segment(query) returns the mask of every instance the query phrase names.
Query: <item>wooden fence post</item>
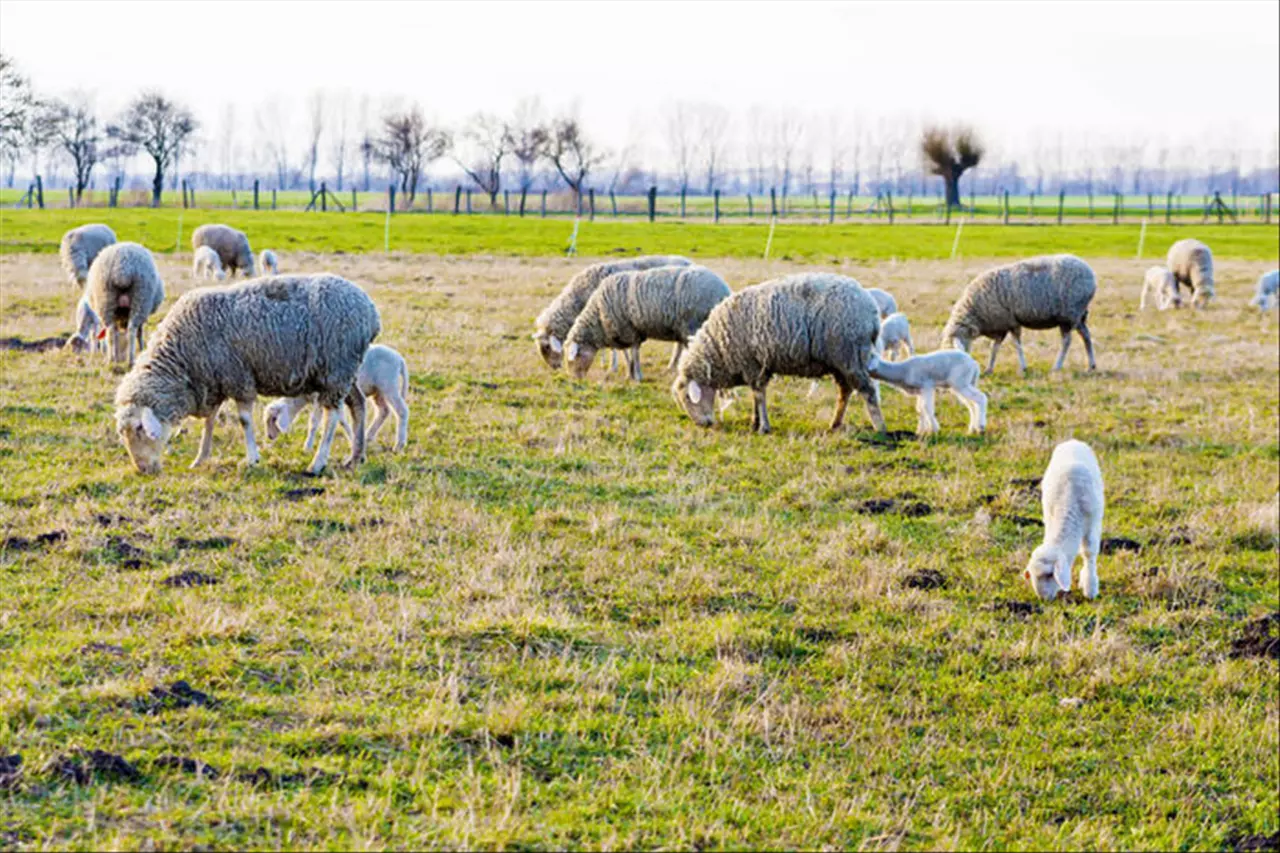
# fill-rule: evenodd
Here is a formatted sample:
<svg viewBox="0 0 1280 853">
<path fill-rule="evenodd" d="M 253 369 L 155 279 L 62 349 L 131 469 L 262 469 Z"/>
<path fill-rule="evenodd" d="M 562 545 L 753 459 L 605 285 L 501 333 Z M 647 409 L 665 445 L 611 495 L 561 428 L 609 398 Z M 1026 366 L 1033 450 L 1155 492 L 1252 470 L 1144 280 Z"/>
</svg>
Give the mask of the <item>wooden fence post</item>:
<svg viewBox="0 0 1280 853">
<path fill-rule="evenodd" d="M 547 190 L 544 188 L 541 192 L 541 217 L 544 218 L 546 217 L 546 212 Z"/>
<path fill-rule="evenodd" d="M 460 185 L 456 185 L 455 192 L 455 201 L 453 211 L 453 215 L 458 215 L 460 211 L 462 189 Z"/>
<path fill-rule="evenodd" d="M 777 201 L 776 188 L 772 187 L 770 189 L 770 195 L 771 217 L 776 218 L 778 214 Z"/>
<path fill-rule="evenodd" d="M 1065 199 L 1065 189 L 1060 189 L 1058 201 L 1057 222 L 1059 225 L 1063 224 L 1063 220 Z"/>
<path fill-rule="evenodd" d="M 277 207 L 277 188 L 272 188 L 272 194 L 271 209 L 276 211 Z"/>
<path fill-rule="evenodd" d="M 466 215 L 472 215 L 472 190 L 468 187 L 465 192 L 466 204 Z"/>
<path fill-rule="evenodd" d="M 1149 191 L 1147 194 L 1148 220 L 1154 219 L 1153 194 Z"/>
<path fill-rule="evenodd" d="M 1173 200 L 1173 191 L 1168 191 L 1166 196 L 1165 217 L 1165 222 L 1167 225 L 1171 223 Z"/>
<path fill-rule="evenodd" d="M 830 192 L 828 218 L 829 224 L 833 224 L 835 215 L 836 192 L 833 188 Z"/>
<path fill-rule="evenodd" d="M 851 188 L 847 196 L 846 215 L 846 219 L 850 219 L 852 215 L 854 197 L 854 193 Z"/>
<path fill-rule="evenodd" d="M 594 221 L 596 211 L 595 202 L 595 193 L 594 188 L 589 188 L 589 221 Z"/>
<path fill-rule="evenodd" d="M 1122 201 L 1122 197 L 1120 193 L 1116 193 L 1115 196 L 1113 210 L 1113 224 L 1117 224 L 1119 223 Z"/>
<path fill-rule="evenodd" d="M 509 198 L 510 194 L 509 190 L 503 190 L 504 202 L 504 216 L 509 216 L 510 211 Z"/>
<path fill-rule="evenodd" d="M 1271 207 L 1272 209 L 1271 193 L 1269 192 L 1264 195 L 1263 204 L 1263 208 L 1264 222 L 1269 225 L 1271 221 Z"/>
<path fill-rule="evenodd" d="M 714 213 L 713 214 L 715 223 L 720 222 L 720 197 L 721 191 L 715 188 L 713 196 Z"/>
<path fill-rule="evenodd" d="M 1009 200 L 1009 191 L 1004 189 L 1003 196 L 1003 224 L 1007 225 L 1009 222 L 1010 213 Z"/>
<path fill-rule="evenodd" d="M 74 188 L 70 186 L 68 188 L 68 195 L 69 199 L 68 208 L 75 208 L 75 203 Z"/>
<path fill-rule="evenodd" d="M 889 224 L 892 225 L 894 221 L 894 210 L 892 202 L 892 196 L 891 192 L 886 192 L 885 197 Z"/>
<path fill-rule="evenodd" d="M 327 212 L 327 200 L 328 194 L 326 185 L 323 181 L 320 186 L 320 194 L 321 212 Z"/>
<path fill-rule="evenodd" d="M 1094 214 L 1094 198 L 1092 190 L 1091 188 L 1088 192 L 1088 218 L 1093 220 Z"/>
<path fill-rule="evenodd" d="M 681 219 L 686 218 L 686 198 L 687 188 L 682 186 L 680 192 L 680 215 Z"/>
<path fill-rule="evenodd" d="M 748 208 L 748 218 L 752 220 L 754 216 L 753 205 L 753 197 L 749 191 L 746 196 Z"/>
<path fill-rule="evenodd" d="M 36 175 L 35 181 L 36 183 L 36 194 L 38 207 L 43 210 L 44 209 L 43 184 L 41 175 Z"/>
<path fill-rule="evenodd" d="M 656 212 L 656 198 L 657 190 L 656 186 L 651 186 L 648 191 L 648 218 L 651 223 L 655 222 Z"/>
<path fill-rule="evenodd" d="M 525 213 L 528 187 L 522 187 L 520 196 L 519 209 L 518 211 L 520 219 L 524 217 Z"/>
<path fill-rule="evenodd" d="M 259 180 L 255 179 L 253 183 L 253 210 L 259 210 Z"/>
<path fill-rule="evenodd" d="M 357 211 L 358 207 L 357 203 L 358 203 L 357 191 L 354 187 L 351 190 L 351 208 L 353 212 Z"/>
<path fill-rule="evenodd" d="M 913 191 L 909 191 L 906 212 L 906 214 L 909 218 L 913 216 Z"/>
<path fill-rule="evenodd" d="M 395 210 L 395 204 L 396 188 L 394 184 L 390 184 L 388 188 L 388 211 L 391 212 Z"/>
<path fill-rule="evenodd" d="M 609 193 L 612 215 L 616 220 L 618 213 L 615 190 L 610 189 Z"/>
<path fill-rule="evenodd" d="M 1034 220 L 1035 212 L 1035 208 L 1034 204 L 1035 198 L 1035 192 L 1029 193 L 1028 216 L 1029 220 Z"/>
</svg>

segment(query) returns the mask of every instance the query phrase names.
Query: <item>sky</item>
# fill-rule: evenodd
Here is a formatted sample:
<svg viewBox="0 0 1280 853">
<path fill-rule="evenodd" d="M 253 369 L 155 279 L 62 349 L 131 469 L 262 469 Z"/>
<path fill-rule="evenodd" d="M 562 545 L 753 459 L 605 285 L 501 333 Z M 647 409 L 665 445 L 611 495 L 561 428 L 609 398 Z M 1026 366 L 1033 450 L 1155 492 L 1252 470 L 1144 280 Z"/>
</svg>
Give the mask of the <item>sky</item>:
<svg viewBox="0 0 1280 853">
<path fill-rule="evenodd" d="M 522 96 L 537 95 L 551 108 L 576 104 L 588 129 L 612 147 L 639 136 L 658 148 L 661 110 L 675 99 L 716 101 L 740 119 L 754 104 L 820 116 L 836 113 L 869 122 L 885 117 L 967 122 L 1011 149 L 1026 144 L 1031 134 L 1179 136 L 1199 140 L 1257 140 L 1250 147 L 1269 149 L 1280 118 L 1280 2 L 1254 2 L 863 2 L 469 2 L 176 2 L 0 0 L 0 47 L 43 92 L 90 91 L 103 111 L 115 111 L 137 90 L 153 86 L 189 104 L 210 130 L 231 102 L 243 118 L 270 96 L 300 106 L 313 89 L 416 100 L 436 119 L 456 124 L 478 109 L 507 113 Z"/>
</svg>

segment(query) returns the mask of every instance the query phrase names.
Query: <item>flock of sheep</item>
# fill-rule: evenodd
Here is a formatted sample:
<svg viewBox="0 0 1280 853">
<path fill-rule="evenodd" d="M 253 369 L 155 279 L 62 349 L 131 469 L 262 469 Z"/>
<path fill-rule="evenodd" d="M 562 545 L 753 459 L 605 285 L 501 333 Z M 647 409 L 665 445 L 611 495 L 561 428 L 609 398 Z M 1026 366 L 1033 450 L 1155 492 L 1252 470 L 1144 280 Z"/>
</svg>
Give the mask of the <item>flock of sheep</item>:
<svg viewBox="0 0 1280 853">
<path fill-rule="evenodd" d="M 988 374 L 1002 342 L 1011 335 L 1024 374 L 1021 330 L 1058 328 L 1063 342 L 1053 370 L 1062 369 L 1073 332 L 1082 338 L 1091 371 L 1097 367 L 1086 317 L 1098 283 L 1089 264 L 1070 254 L 1026 259 L 985 271 L 965 287 L 944 328 L 941 340 L 952 348 L 916 355 L 907 318 L 884 290 L 864 289 L 851 277 L 819 272 L 786 276 L 732 292 L 721 276 L 680 256 L 651 256 L 592 265 L 576 275 L 536 319 L 533 337 L 546 364 L 583 378 L 602 349 L 625 354 L 632 380 L 641 380 L 639 347 L 646 340 L 672 341 L 673 398 L 696 423 L 708 427 L 733 401 L 732 390 L 745 385 L 753 391 L 753 430 L 770 432 L 765 390 L 773 376 L 833 377 L 840 393 L 831 429 L 841 428 L 851 394 L 858 392 L 876 429 L 885 430 L 877 382 L 885 382 L 916 398 L 918 434 L 935 434 L 934 393 L 947 389 L 968 409 L 970 433 L 985 432 L 989 401 L 978 388 L 980 367 L 967 351 L 978 336 L 993 340 Z M 267 440 L 276 439 L 309 404 L 313 408 L 306 446 L 310 450 L 324 421 L 309 473 L 324 470 L 338 425 L 351 439 L 350 465 L 364 460 L 366 446 L 392 412 L 397 420 L 396 450 L 408 442 L 408 366 L 396 350 L 372 343 L 381 330 L 378 308 L 360 287 L 333 274 L 279 275 L 274 252 L 263 251 L 258 263 L 273 274 L 255 279 L 255 260 L 246 234 L 224 225 L 203 225 L 193 233 L 193 276 L 221 281 L 240 272 L 248 282 L 190 290 L 170 309 L 144 350 L 143 326 L 164 300 L 164 287 L 150 253 L 137 243 L 119 243 L 108 226 L 93 223 L 66 233 L 59 254 L 71 282 L 84 288 L 68 347 L 76 351 L 100 350 L 109 333 L 111 362 L 129 362 L 115 395 L 117 432 L 139 471 L 158 473 L 164 444 L 188 416 L 205 420 L 196 466 L 209 459 L 216 416 L 224 401 L 234 400 L 244 432 L 248 464 L 259 462 L 252 417 L 258 395 L 278 396 L 262 412 Z M 1105 500 L 1101 470 L 1090 447 L 1070 440 L 1056 447 L 1042 483 L 1046 541 L 1034 551 L 1024 574 L 1039 597 L 1053 599 L 1069 591 L 1075 557 L 1085 559 L 1079 587 L 1090 599 L 1099 593 L 1096 566 Z M 1142 306 L 1151 294 L 1161 310 L 1182 305 L 1180 287 L 1190 288 L 1192 305 L 1203 308 L 1214 296 L 1212 254 L 1199 240 L 1181 240 L 1170 248 L 1167 267 L 1152 267 L 1144 279 Z M 1276 304 L 1280 274 L 1273 270 L 1260 279 L 1252 303 L 1267 311 Z M 379 412 L 365 431 L 365 398 L 374 399 Z"/>
</svg>

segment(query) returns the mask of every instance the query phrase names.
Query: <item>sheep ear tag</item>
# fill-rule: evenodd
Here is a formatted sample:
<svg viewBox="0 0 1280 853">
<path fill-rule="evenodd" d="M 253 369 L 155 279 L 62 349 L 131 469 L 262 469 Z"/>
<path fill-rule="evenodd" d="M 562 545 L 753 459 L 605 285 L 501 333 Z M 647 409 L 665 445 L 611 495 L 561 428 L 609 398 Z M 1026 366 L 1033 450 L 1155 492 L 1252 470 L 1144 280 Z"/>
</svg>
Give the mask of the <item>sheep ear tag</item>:
<svg viewBox="0 0 1280 853">
<path fill-rule="evenodd" d="M 146 435 L 153 440 L 159 439 L 162 433 L 162 428 L 160 423 L 150 408 L 144 408 L 141 413 L 141 424 Z"/>
<path fill-rule="evenodd" d="M 700 403 L 702 396 L 702 389 L 696 381 L 690 380 L 687 391 L 690 401 L 695 404 Z"/>
<path fill-rule="evenodd" d="M 96 337 L 99 341 L 105 338 L 107 334 L 107 329 L 104 325 L 97 334 Z"/>
<path fill-rule="evenodd" d="M 555 336 L 551 336 L 550 341 L 550 345 L 553 352 L 560 353 L 563 351 L 563 343 Z M 570 356 L 571 359 L 574 356 Z"/>
</svg>

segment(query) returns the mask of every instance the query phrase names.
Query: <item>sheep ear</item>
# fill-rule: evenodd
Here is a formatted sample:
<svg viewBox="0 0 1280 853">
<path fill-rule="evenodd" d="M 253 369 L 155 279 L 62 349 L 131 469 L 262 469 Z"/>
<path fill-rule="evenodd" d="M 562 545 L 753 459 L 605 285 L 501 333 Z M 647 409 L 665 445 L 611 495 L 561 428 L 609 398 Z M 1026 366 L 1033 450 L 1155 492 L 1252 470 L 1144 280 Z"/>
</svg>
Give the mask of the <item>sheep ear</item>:
<svg viewBox="0 0 1280 853">
<path fill-rule="evenodd" d="M 141 423 L 143 430 L 147 437 L 153 440 L 158 440 L 161 436 L 163 431 L 161 424 L 150 407 L 146 407 L 141 410 Z"/>
<path fill-rule="evenodd" d="M 576 360 L 579 352 L 579 345 L 575 342 L 571 342 L 566 349 L 565 352 L 566 357 L 571 361 Z"/>
<path fill-rule="evenodd" d="M 690 380 L 687 390 L 688 396 L 691 402 L 695 404 L 700 403 L 702 396 L 702 390 L 698 383 L 694 380 Z"/>
<path fill-rule="evenodd" d="M 563 351 L 563 345 L 559 338 L 554 335 L 550 337 L 550 345 L 553 352 L 560 353 Z M 574 356 L 570 356 L 571 359 Z"/>
</svg>

